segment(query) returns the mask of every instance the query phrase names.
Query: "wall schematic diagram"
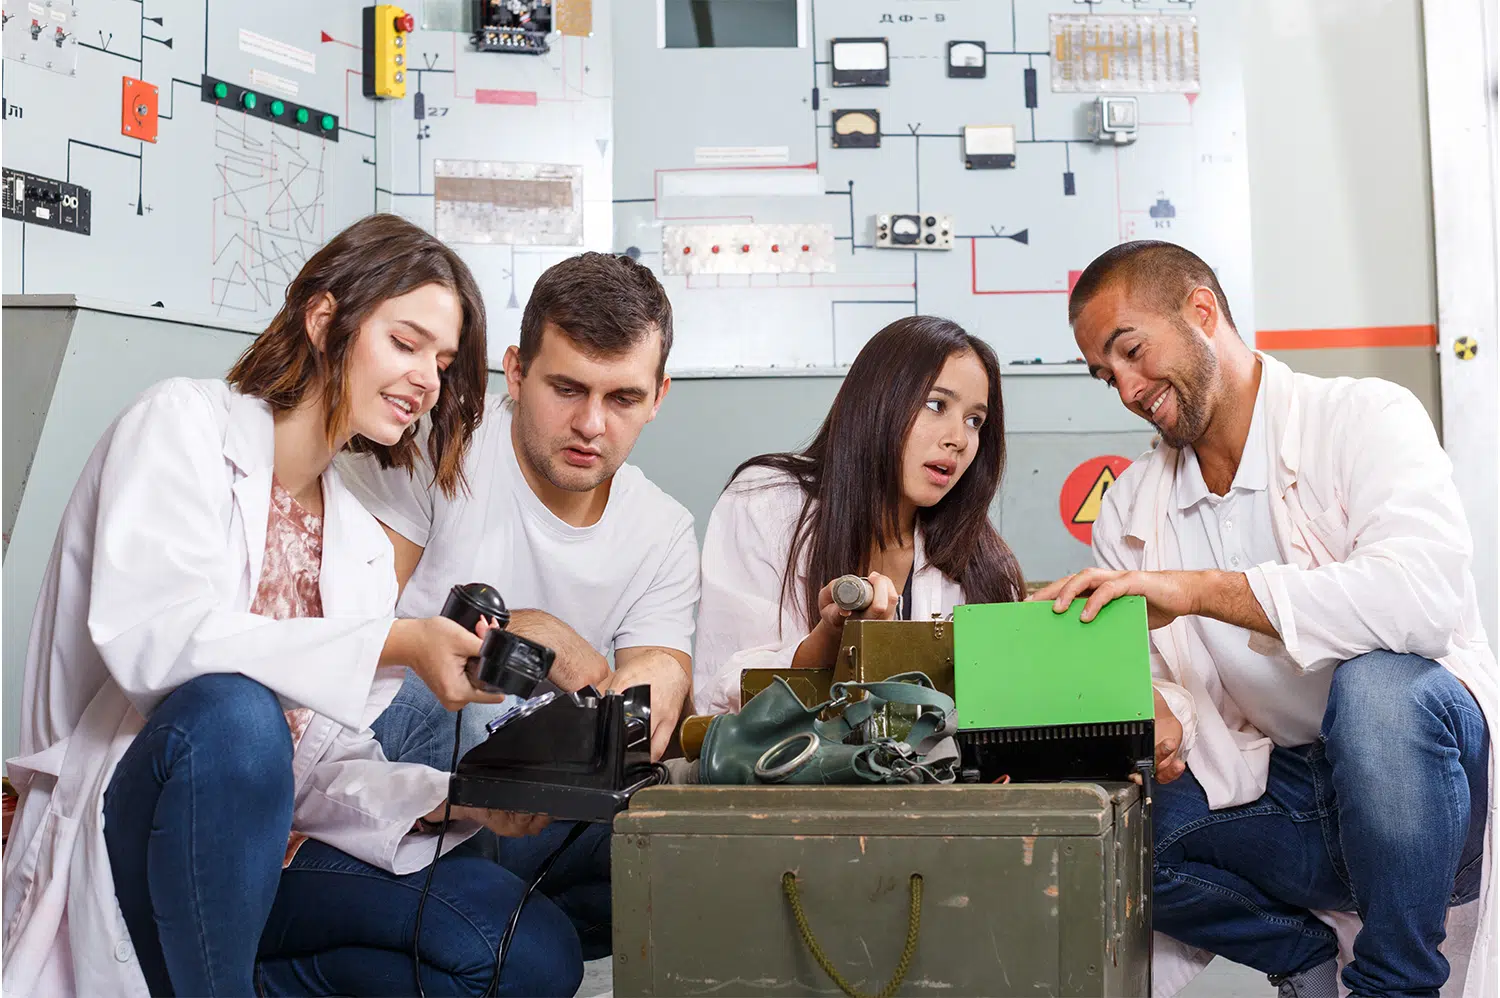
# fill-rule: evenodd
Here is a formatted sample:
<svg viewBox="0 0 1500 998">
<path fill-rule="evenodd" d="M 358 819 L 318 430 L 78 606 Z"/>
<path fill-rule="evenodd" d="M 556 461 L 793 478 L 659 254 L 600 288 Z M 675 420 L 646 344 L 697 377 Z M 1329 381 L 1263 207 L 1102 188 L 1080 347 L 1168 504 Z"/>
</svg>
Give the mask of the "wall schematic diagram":
<svg viewBox="0 0 1500 998">
<path fill-rule="evenodd" d="M 285 285 L 311 253 L 346 225 L 371 212 L 395 212 L 431 230 L 438 226 L 439 200 L 450 228 L 455 209 L 493 216 L 463 223 L 490 235 L 459 247 L 492 304 L 489 340 L 494 363 L 518 334 L 520 303 L 545 267 L 585 247 L 611 247 L 612 66 L 610 3 L 569 0 L 550 32 L 534 17 L 526 30 L 539 34 L 546 51 L 520 59 L 473 51 L 471 0 L 460 0 L 462 17 L 433 17 L 450 30 L 421 30 L 399 13 L 442 14 L 439 3 L 393 8 L 380 66 L 402 76 L 406 99 L 366 98 L 362 4 L 309 4 L 280 0 L 230 7 L 204 0 L 80 3 L 77 10 L 59 0 L 3 0 L 5 167 L 36 179 L 29 209 L 26 184 L 9 186 L 3 232 L 6 293 L 66 293 L 255 322 L 269 320 L 283 301 Z M 567 204 L 533 204 L 538 186 L 466 202 L 434 166 L 459 161 L 558 164 L 564 168 Z M 88 240 L 54 229 L 75 226 L 71 197 Z"/>
<path fill-rule="evenodd" d="M 222 154 L 218 166 L 223 192 L 216 198 L 213 225 L 215 255 L 211 301 L 221 313 L 255 316 L 279 304 L 285 286 L 329 235 L 326 174 L 331 147 L 317 140 L 220 109 L 216 123 L 216 145 Z"/>
<path fill-rule="evenodd" d="M 1078 351 L 1067 322 L 1067 294 L 1084 266 L 1111 245 L 1140 237 L 1184 243 L 1214 265 L 1244 327 L 1253 329 L 1239 0 L 1028 0 L 805 0 L 802 47 L 734 54 L 755 85 L 727 85 L 721 52 L 654 48 L 654 25 L 639 18 L 616 23 L 616 248 L 632 247 L 663 274 L 677 322 L 671 367 L 678 372 L 830 367 L 845 364 L 882 324 L 911 313 L 945 315 L 986 339 L 1015 371 L 1078 370 Z M 673 226 L 823 224 L 834 229 L 833 271 L 803 279 L 725 272 L 707 280 L 685 272 L 667 235 Z M 751 146 L 781 151 L 779 158 L 703 159 L 699 149 Z"/>
</svg>

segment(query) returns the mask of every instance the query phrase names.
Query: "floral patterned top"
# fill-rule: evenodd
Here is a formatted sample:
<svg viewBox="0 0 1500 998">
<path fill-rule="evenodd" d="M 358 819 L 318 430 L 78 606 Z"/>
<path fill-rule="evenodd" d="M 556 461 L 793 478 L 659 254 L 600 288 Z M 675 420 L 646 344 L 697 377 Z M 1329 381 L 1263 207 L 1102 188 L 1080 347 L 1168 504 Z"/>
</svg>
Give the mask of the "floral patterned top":
<svg viewBox="0 0 1500 998">
<path fill-rule="evenodd" d="M 263 564 L 257 592 L 250 608 L 252 613 L 279 620 L 324 616 L 319 585 L 323 543 L 323 518 L 300 505 L 273 475 Z M 309 708 L 296 708 L 285 712 L 295 751 L 314 714 Z M 282 866 L 289 864 L 305 837 L 292 831 Z"/>
</svg>

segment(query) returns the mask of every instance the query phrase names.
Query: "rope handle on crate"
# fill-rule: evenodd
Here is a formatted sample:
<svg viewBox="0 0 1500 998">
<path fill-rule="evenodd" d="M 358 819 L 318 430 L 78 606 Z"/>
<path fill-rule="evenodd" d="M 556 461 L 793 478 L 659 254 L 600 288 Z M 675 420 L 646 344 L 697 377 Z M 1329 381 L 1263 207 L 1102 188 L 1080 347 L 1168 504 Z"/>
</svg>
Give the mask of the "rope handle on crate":
<svg viewBox="0 0 1500 998">
<path fill-rule="evenodd" d="M 913 873 L 910 878 L 909 924 L 905 945 L 892 978 L 886 986 L 874 996 L 865 995 L 850 985 L 834 966 L 815 939 L 800 902 L 796 875 L 788 870 L 782 877 L 783 891 L 790 905 L 803 942 L 826 975 L 850 998 L 892 998 L 904 980 L 916 951 L 919 933 L 923 878 L 919 873 Z"/>
</svg>

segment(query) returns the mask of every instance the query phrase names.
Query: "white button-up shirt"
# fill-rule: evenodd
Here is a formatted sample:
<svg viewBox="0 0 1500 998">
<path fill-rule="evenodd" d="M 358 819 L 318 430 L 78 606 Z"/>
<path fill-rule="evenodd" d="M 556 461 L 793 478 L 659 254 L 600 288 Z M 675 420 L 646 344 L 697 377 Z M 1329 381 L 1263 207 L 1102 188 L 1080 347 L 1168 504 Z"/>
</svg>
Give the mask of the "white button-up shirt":
<svg viewBox="0 0 1500 998">
<path fill-rule="evenodd" d="M 1374 379 L 1325 379 L 1297 374 L 1272 357 L 1263 355 L 1260 397 L 1239 473 L 1261 452 L 1276 555 L 1269 558 L 1225 544 L 1217 521 L 1238 532 L 1250 507 L 1236 500 L 1232 516 L 1221 501 L 1212 522 L 1221 557 L 1252 557 L 1246 577 L 1281 640 L 1239 631 L 1238 643 L 1270 660 L 1284 654 L 1293 665 L 1285 682 L 1306 682 L 1365 652 L 1381 649 L 1433 658 L 1467 685 L 1493 731 L 1500 727 L 1500 676 L 1482 624 L 1472 573 L 1473 544 L 1448 459 L 1420 402 L 1405 389 Z M 1249 803 L 1265 792 L 1272 738 L 1266 734 L 1296 723 L 1292 714 L 1268 715 L 1273 701 L 1245 683 L 1254 670 L 1222 656 L 1239 654 L 1226 642 L 1210 648 L 1211 633 L 1194 617 L 1183 617 L 1151 633 L 1153 674 L 1167 704 L 1183 724 L 1184 758 L 1215 809 Z M 1092 535 L 1100 565 L 1119 570 L 1161 571 L 1215 564 L 1211 539 L 1201 541 L 1208 553 L 1189 556 L 1186 524 L 1177 491 L 1188 453 L 1161 445 L 1131 465 L 1108 492 Z M 1497 909 L 1493 870 L 1500 811 L 1500 794 L 1492 793 L 1480 900 L 1451 912 L 1443 949 L 1455 971 L 1442 992 L 1467 998 L 1497 998 L 1500 937 L 1494 930 Z M 1212 956 L 1157 934 L 1153 962 L 1153 993 L 1159 997 L 1177 993 Z M 1346 960 L 1359 920 L 1349 913 L 1316 913 L 1335 927 Z M 1491 740 L 1490 785 L 1496 786 L 1495 741 Z M 1327 685 L 1310 716 L 1321 717 Z"/>
<path fill-rule="evenodd" d="M 1182 466 L 1174 485 L 1173 507 L 1168 514 L 1169 529 L 1176 531 L 1184 570 L 1247 571 L 1250 567 L 1282 561 L 1276 542 L 1268 494 L 1267 453 L 1258 443 L 1264 438 L 1264 385 L 1257 395 L 1246 445 L 1230 490 L 1222 497 L 1209 491 L 1192 447 L 1182 449 Z M 1287 656 L 1283 645 L 1231 624 L 1201 616 L 1186 618 L 1214 660 L 1225 691 L 1235 700 L 1248 720 L 1276 744 L 1287 747 L 1311 743 L 1318 736 L 1332 681 L 1332 669 L 1304 672 Z M 1252 589 L 1274 626 L 1278 617 L 1260 572 L 1250 574 Z"/>
</svg>

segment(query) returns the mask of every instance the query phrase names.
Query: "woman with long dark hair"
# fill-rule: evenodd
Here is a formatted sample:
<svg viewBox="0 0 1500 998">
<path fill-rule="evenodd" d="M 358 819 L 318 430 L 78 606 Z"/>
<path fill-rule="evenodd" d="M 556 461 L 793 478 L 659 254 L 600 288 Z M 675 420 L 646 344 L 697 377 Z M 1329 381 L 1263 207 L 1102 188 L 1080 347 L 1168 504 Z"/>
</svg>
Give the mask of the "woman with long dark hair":
<svg viewBox="0 0 1500 998">
<path fill-rule="evenodd" d="M 862 617 L 923 619 L 965 603 L 1015 601 L 1025 595 L 1021 568 L 988 519 L 989 508 L 1003 475 L 1005 451 L 999 366 L 991 347 L 947 319 L 915 315 L 890 324 L 873 337 L 854 360 L 819 432 L 803 451 L 756 456 L 738 467 L 712 513 L 704 541 L 694 692 L 698 713 L 719 713 L 739 708 L 739 675 L 744 668 L 814 668 L 833 665 L 847 614 L 832 602 L 829 583 L 846 573 L 868 577 L 875 599 Z"/>
<path fill-rule="evenodd" d="M 443 617 L 397 620 L 393 550 L 377 522 L 344 485 L 331 461 L 345 448 L 369 452 L 388 465 L 411 469 L 421 457 L 449 495 L 464 488 L 463 457 L 482 414 L 486 375 L 485 313 L 478 285 L 460 258 L 428 233 L 395 215 L 375 215 L 353 224 L 312 257 L 288 287 L 284 307 L 222 380 L 171 379 L 150 388 L 108 427 L 65 508 L 34 616 L 26 665 L 20 757 L 8 763 L 21 797 L 4 858 L 4 992 L 32 996 L 104 995 L 401 994 L 413 991 L 416 912 L 428 892 L 420 981 L 428 994 L 481 993 L 493 974 L 495 948 L 525 884 L 482 856 L 447 853 L 433 869 L 430 892 L 423 889 L 445 816 L 458 819 L 442 840 L 451 848 L 486 825 L 501 835 L 532 835 L 545 819 L 455 806 L 447 815 L 448 774 L 428 766 L 387 761 L 369 729 L 412 668 L 450 708 L 496 697 L 473 690 L 463 666 L 481 647 L 478 635 Z M 544 897 L 526 907 L 501 984 L 501 994 L 573 994 L 583 974 L 578 939 L 568 919 Z M 418 423 L 431 427 L 419 455 Z"/>
</svg>

